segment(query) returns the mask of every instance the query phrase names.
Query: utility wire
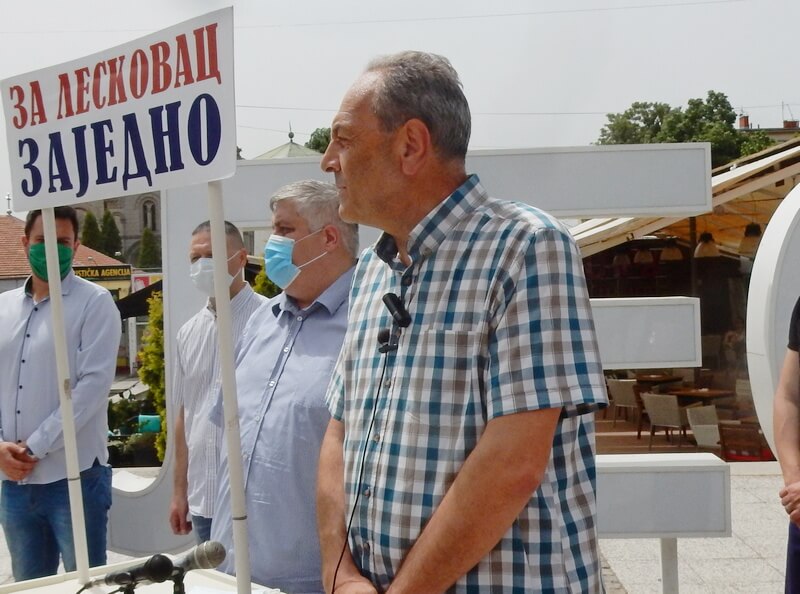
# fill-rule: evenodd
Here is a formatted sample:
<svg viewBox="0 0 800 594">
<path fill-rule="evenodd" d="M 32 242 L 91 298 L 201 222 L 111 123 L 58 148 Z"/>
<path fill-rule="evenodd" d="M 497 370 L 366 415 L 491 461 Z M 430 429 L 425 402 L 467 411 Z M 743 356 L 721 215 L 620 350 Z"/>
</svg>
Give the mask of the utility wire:
<svg viewBox="0 0 800 594">
<path fill-rule="evenodd" d="M 511 13 L 489 13 L 470 15 L 462 15 L 376 19 L 371 19 L 355 21 L 336 21 L 254 25 L 235 25 L 234 29 L 244 30 L 249 29 L 273 29 L 303 27 L 368 25 L 383 24 L 471 20 L 482 19 L 518 18 L 528 16 L 545 16 L 605 12 L 618 12 L 667 8 L 676 8 L 715 5 L 724 5 L 736 3 L 750 2 L 754 0 L 697 0 L 689 2 L 666 2 L 654 4 L 645 4 L 627 5 L 615 7 L 598 7 L 515 12 Z M 88 29 L 51 29 L 29 30 L 10 29 L 0 30 L 1 35 L 47 34 L 63 33 L 76 34 L 149 33 L 153 29 L 135 29 L 121 28 L 115 29 L 92 30 Z"/>
</svg>

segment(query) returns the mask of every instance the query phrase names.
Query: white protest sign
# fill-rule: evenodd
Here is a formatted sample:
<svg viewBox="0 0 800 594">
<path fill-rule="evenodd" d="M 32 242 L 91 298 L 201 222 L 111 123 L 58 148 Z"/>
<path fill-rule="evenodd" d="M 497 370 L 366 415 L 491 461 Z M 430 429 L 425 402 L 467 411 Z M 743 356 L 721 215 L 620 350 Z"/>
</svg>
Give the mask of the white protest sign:
<svg viewBox="0 0 800 594">
<path fill-rule="evenodd" d="M 222 9 L 133 41 L 68 63 L 5 79 L 0 84 L 6 124 L 15 211 L 64 205 L 205 182 L 232 176 L 236 159 L 232 8 Z"/>
</svg>

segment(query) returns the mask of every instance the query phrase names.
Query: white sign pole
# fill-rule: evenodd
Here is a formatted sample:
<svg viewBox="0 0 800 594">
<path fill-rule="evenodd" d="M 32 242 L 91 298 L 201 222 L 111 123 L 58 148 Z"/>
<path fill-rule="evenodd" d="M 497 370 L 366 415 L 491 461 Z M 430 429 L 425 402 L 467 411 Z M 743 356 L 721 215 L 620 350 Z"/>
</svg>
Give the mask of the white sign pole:
<svg viewBox="0 0 800 594">
<path fill-rule="evenodd" d="M 209 207 L 213 259 L 214 265 L 214 282 L 218 336 L 218 343 L 223 394 L 223 404 L 230 485 L 237 590 L 239 594 L 246 594 L 250 592 L 250 562 L 247 526 L 247 515 L 242 464 L 237 391 L 235 376 L 231 313 L 227 263 L 227 239 L 225 233 L 221 182 L 213 181 L 208 183 Z"/>
<path fill-rule="evenodd" d="M 57 237 L 54 212 L 54 208 L 43 208 L 42 215 L 44 229 L 47 273 L 52 315 L 54 345 L 56 353 L 57 375 L 66 459 L 67 480 L 70 504 L 73 538 L 75 549 L 76 564 L 79 582 L 85 585 L 89 580 L 89 572 L 88 553 L 78 459 L 70 376 L 63 312 L 60 271 L 57 247 Z"/>
</svg>

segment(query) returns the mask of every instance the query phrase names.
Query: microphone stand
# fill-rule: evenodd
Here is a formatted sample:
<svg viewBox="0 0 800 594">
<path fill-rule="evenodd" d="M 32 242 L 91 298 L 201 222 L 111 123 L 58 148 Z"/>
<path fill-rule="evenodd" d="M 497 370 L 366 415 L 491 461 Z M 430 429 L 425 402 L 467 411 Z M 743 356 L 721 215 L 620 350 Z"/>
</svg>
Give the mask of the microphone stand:
<svg viewBox="0 0 800 594">
<path fill-rule="evenodd" d="M 184 579 L 185 575 L 185 571 L 180 571 L 174 576 L 170 578 L 173 582 L 173 594 L 185 594 Z"/>
</svg>

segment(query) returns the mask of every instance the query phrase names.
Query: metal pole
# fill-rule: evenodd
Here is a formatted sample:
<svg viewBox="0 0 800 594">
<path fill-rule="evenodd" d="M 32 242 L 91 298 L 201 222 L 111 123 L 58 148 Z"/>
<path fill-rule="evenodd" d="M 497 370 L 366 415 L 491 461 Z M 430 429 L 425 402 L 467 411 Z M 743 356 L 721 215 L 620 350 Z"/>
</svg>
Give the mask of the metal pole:
<svg viewBox="0 0 800 594">
<path fill-rule="evenodd" d="M 690 272 L 691 296 L 697 297 L 699 295 L 698 286 L 697 264 L 694 255 L 694 251 L 697 245 L 697 232 L 696 217 L 690 217 L 689 220 L 690 255 Z"/>
<path fill-rule="evenodd" d="M 678 558 L 677 553 L 677 538 L 660 538 L 660 549 L 662 576 L 662 590 L 663 594 L 678 594 L 679 590 Z"/>
<path fill-rule="evenodd" d="M 48 278 L 49 296 L 52 311 L 53 337 L 56 354 L 56 363 L 66 462 L 67 479 L 78 579 L 83 585 L 89 581 L 89 573 L 88 552 L 78 459 L 70 376 L 64 320 L 61 281 L 57 245 L 57 237 L 54 210 L 52 207 L 41 210 L 44 229 L 46 260 Z"/>
<path fill-rule="evenodd" d="M 223 393 L 223 404 L 228 467 L 230 476 L 231 506 L 233 525 L 233 537 L 235 557 L 235 566 L 238 594 L 246 594 L 250 592 L 251 580 L 246 503 L 245 499 L 238 408 L 238 401 L 235 378 L 233 338 L 227 265 L 227 243 L 225 233 L 221 182 L 213 181 L 208 183 L 210 221 L 213 259 L 214 265 L 214 280 L 220 363 Z"/>
</svg>

